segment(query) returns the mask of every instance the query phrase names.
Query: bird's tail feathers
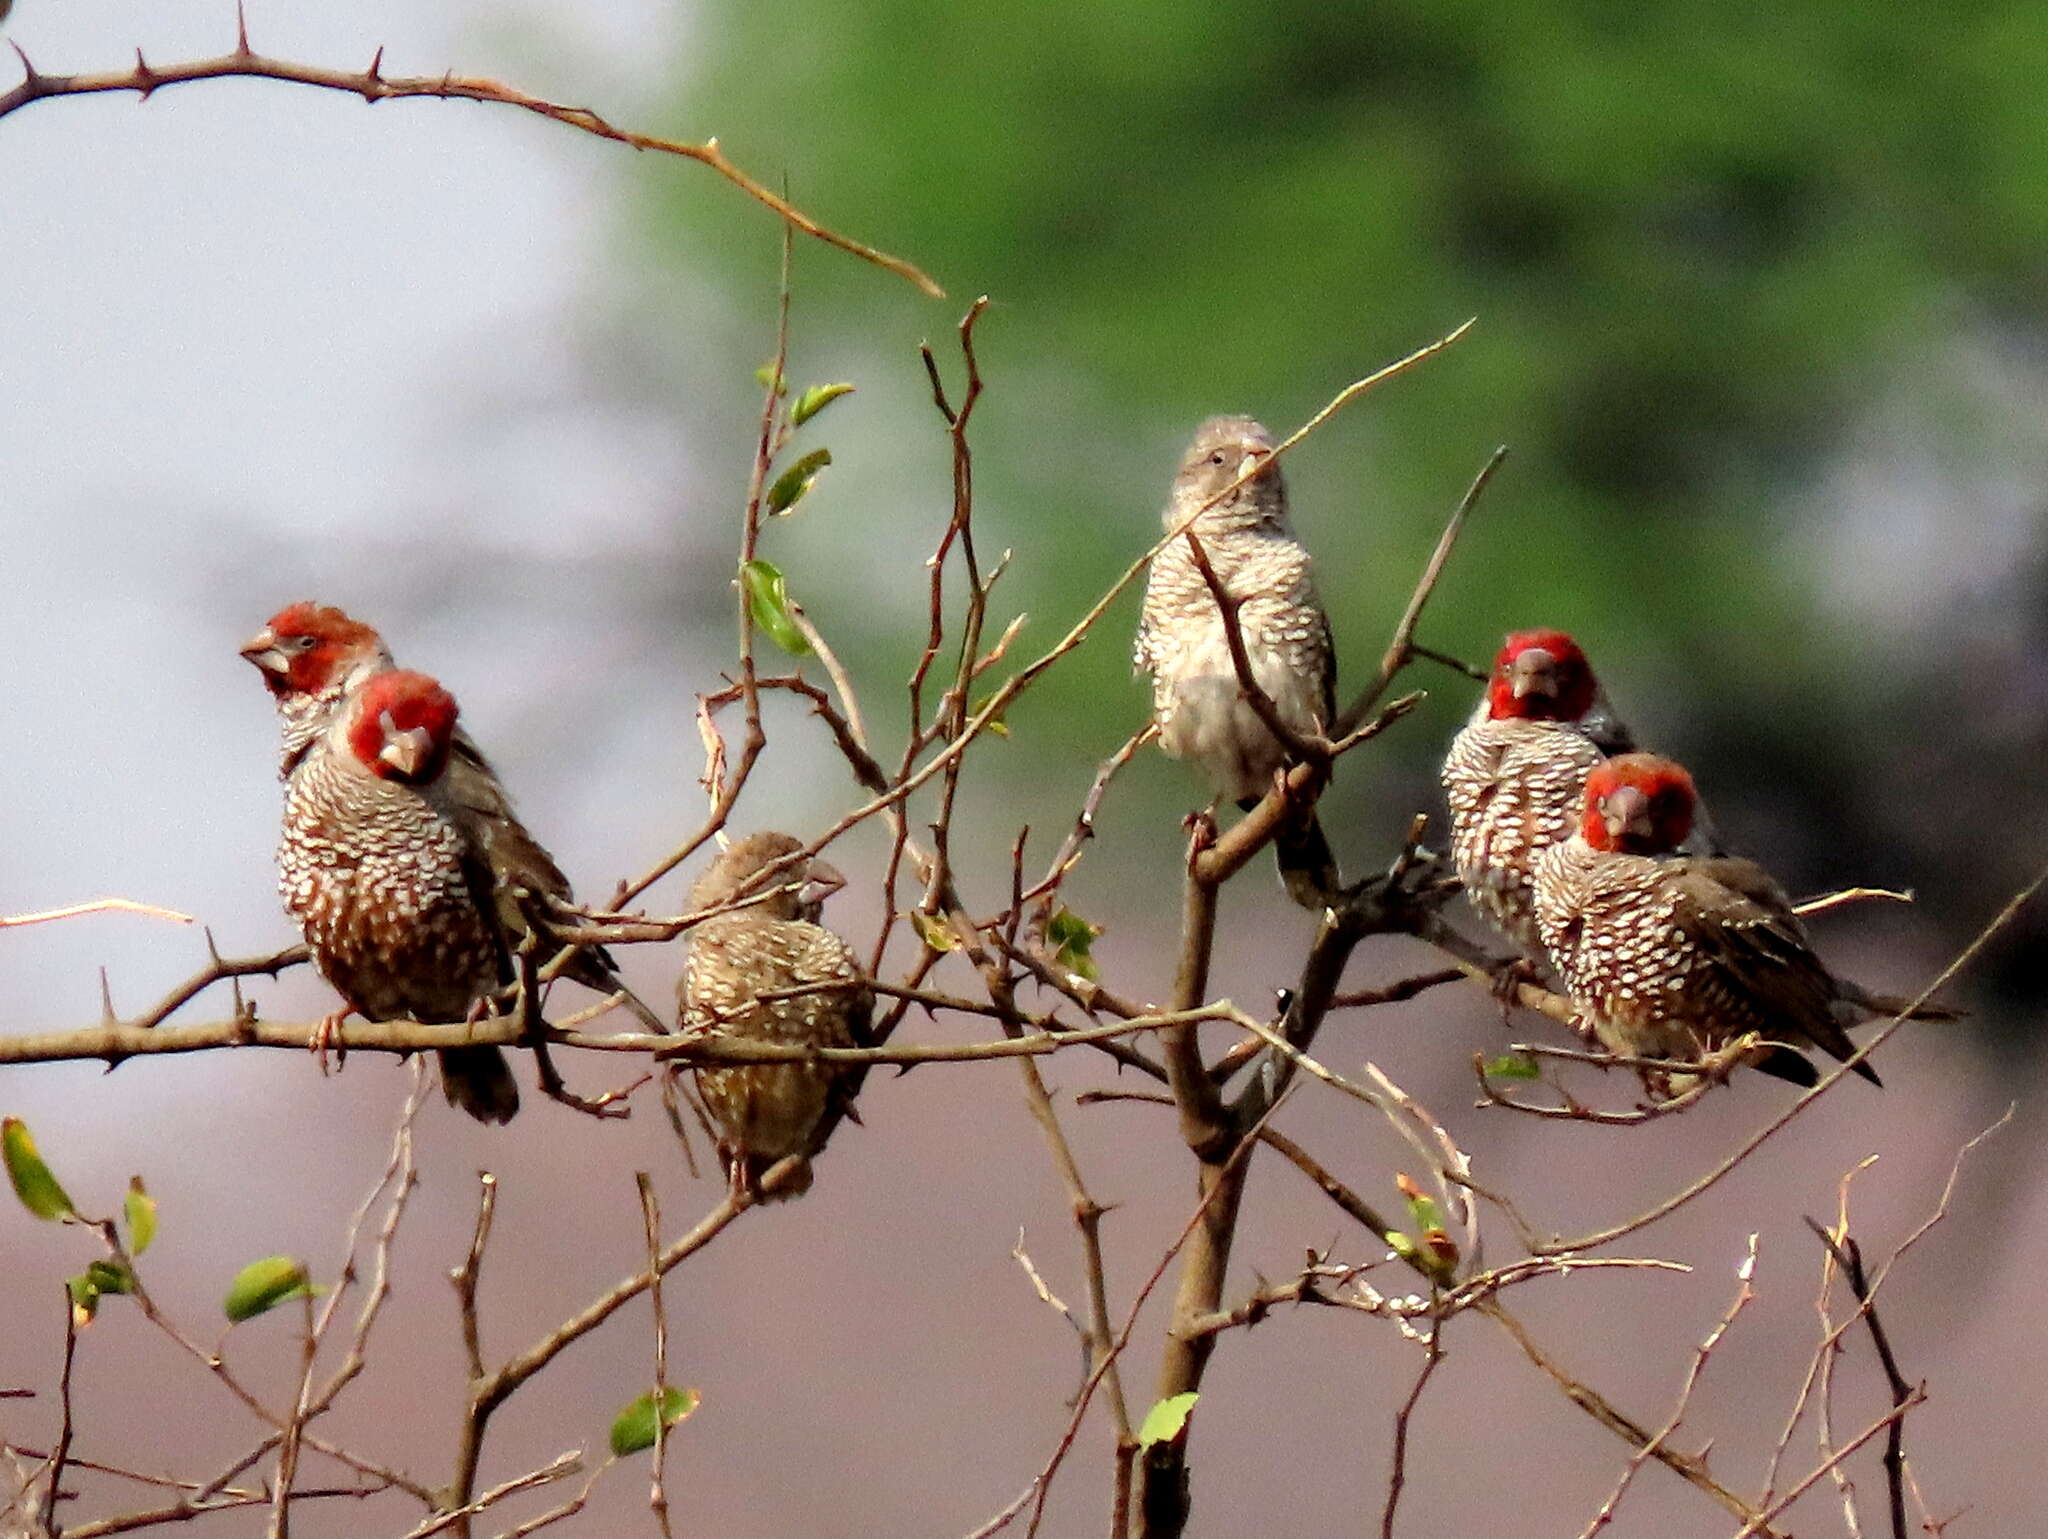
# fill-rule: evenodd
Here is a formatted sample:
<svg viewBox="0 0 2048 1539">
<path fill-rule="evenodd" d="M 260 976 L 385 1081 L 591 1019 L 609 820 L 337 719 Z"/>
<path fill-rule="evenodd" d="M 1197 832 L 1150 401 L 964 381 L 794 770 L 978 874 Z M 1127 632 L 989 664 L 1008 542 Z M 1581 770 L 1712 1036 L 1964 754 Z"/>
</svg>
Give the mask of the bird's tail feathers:
<svg viewBox="0 0 2048 1539">
<path fill-rule="evenodd" d="M 1315 814 L 1311 812 L 1300 824 L 1284 825 L 1275 837 L 1274 848 L 1283 884 L 1292 900 L 1301 907 L 1319 911 L 1331 904 L 1340 888 L 1341 877 L 1334 855 Z"/>
<path fill-rule="evenodd" d="M 493 1044 L 439 1050 L 438 1057 L 447 1101 L 485 1124 L 508 1122 L 519 1109 L 520 1095 L 505 1054 Z"/>
<path fill-rule="evenodd" d="M 1905 1015 L 1908 1019 L 1939 1022 L 1955 1021 L 1967 1017 L 1968 1011 L 1928 1001 L 1910 1010 L 1911 998 L 1872 992 L 1850 981 L 1837 979 L 1841 998 L 1872 1016 L 1893 1017 Z"/>
</svg>

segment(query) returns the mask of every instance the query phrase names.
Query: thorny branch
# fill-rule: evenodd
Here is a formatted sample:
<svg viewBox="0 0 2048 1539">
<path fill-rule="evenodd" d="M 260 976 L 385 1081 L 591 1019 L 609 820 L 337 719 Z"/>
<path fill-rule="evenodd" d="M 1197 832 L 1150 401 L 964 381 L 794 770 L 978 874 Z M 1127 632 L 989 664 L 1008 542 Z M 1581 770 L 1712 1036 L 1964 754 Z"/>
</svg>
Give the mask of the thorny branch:
<svg viewBox="0 0 2048 1539">
<path fill-rule="evenodd" d="M 239 14 L 236 46 L 225 55 L 173 64 L 151 65 L 137 48 L 134 65 L 127 69 L 65 75 L 39 71 L 15 44 L 25 78 L 0 96 L 0 118 L 38 101 L 109 92 L 135 92 L 143 101 L 164 87 L 206 80 L 257 78 L 327 89 L 361 97 L 367 103 L 406 98 L 465 100 L 509 106 L 634 149 L 679 157 L 703 164 L 782 219 L 787 226 L 906 279 L 931 297 L 943 297 L 943 290 L 915 266 L 824 226 L 730 162 L 714 137 L 698 143 L 663 138 L 619 128 L 591 109 L 561 105 L 486 78 L 445 73 L 440 76 L 387 76 L 382 72 L 384 49 L 379 46 L 367 68 L 359 72 L 303 64 L 261 55 L 251 50 L 245 21 Z"/>
</svg>

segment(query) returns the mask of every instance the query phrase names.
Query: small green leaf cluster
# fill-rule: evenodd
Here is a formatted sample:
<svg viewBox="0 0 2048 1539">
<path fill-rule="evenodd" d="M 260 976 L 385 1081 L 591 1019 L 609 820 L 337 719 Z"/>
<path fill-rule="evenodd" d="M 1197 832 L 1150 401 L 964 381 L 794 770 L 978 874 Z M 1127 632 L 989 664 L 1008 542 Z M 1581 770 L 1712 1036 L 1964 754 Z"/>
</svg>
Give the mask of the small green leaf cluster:
<svg viewBox="0 0 2048 1539">
<path fill-rule="evenodd" d="M 134 1264 L 153 1244 L 159 1229 L 158 1206 L 139 1176 L 132 1177 L 124 1197 L 120 1223 L 83 1217 L 43 1158 L 26 1124 L 17 1117 L 0 1118 L 0 1155 L 17 1198 L 32 1217 L 47 1221 L 79 1224 L 101 1230 L 111 1254 L 88 1264 L 83 1272 L 65 1280 L 78 1326 L 94 1320 L 102 1297 L 137 1294 L 141 1286 Z M 303 1263 L 289 1256 L 270 1256 L 247 1265 L 233 1279 L 223 1300 L 223 1312 L 231 1324 L 240 1324 L 288 1300 L 319 1294 Z M 118 1236 L 123 1226 L 128 1236 L 124 1245 Z"/>
</svg>

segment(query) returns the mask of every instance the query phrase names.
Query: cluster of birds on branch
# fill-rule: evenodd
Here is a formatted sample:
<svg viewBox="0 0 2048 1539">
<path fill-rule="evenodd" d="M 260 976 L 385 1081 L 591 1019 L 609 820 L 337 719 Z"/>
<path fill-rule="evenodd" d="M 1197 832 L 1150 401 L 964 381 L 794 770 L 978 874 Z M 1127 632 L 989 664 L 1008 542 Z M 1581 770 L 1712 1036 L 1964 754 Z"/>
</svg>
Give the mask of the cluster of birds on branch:
<svg viewBox="0 0 2048 1539">
<path fill-rule="evenodd" d="M 1806 1085 L 1817 1078 L 1800 1045 L 1848 1058 L 1847 1022 L 1896 1007 L 1831 974 L 1816 956 L 1784 892 L 1754 863 L 1686 846 L 1699 820 L 1691 777 L 1672 761 L 1634 752 L 1577 644 L 1560 631 L 1509 636 L 1473 721 L 1457 736 L 1443 770 L 1458 873 L 1471 900 L 1518 948 L 1528 977 L 1547 967 L 1569 994 L 1577 1028 L 1615 1054 L 1687 1064 L 1754 1033 L 1756 1066 Z M 338 609 L 303 601 L 283 609 L 242 649 L 272 693 L 282 727 L 280 889 L 319 969 L 344 1002 L 313 1034 L 323 1052 L 347 1015 L 475 1025 L 502 1003 L 531 962 L 619 1000 L 657 1034 L 671 1026 L 624 987 L 604 947 L 562 938 L 582 923 L 563 872 L 520 822 L 494 770 L 460 726 L 456 700 L 430 675 L 399 668 L 379 633 Z M 1335 722 L 1333 647 L 1268 433 L 1249 417 L 1220 417 L 1203 424 L 1178 468 L 1163 519 L 1173 538 L 1152 559 L 1134 656 L 1151 678 L 1161 747 L 1201 768 L 1218 793 L 1250 808 L 1285 779 L 1290 753 L 1258 704 L 1301 740 L 1321 737 Z M 844 880 L 790 835 L 763 831 L 732 841 L 699 877 L 675 1023 L 682 1034 L 825 1047 L 864 1047 L 872 1042 L 873 990 L 850 946 L 820 922 L 824 901 Z M 734 1188 L 788 1195 L 809 1185 L 810 1162 L 852 1108 L 865 1065 L 816 1060 L 699 1065 L 694 1081 Z M 447 1100 L 485 1123 L 504 1123 L 519 1109 L 519 1088 L 498 1045 L 475 1043 L 438 1049 Z M 1319 906 L 1339 890 L 1339 870 L 1312 804 L 1291 807 L 1274 840 L 1284 882 L 1297 901 Z M 1263 701 L 1255 703 L 1241 678 L 1232 629 Z M 530 1041 L 545 1085 L 560 1089 L 539 1039 Z M 1670 1070 L 1644 1068 L 1653 1093 L 1670 1092 Z"/>
<path fill-rule="evenodd" d="M 1609 706 L 1582 649 L 1561 630 L 1530 630 L 1508 636 L 1472 720 L 1455 738 L 1442 770 L 1458 876 L 1471 902 L 1519 951 L 1504 986 L 1551 974 L 1569 997 L 1574 1028 L 1609 1054 L 1636 1060 L 1648 1091 L 1663 1100 L 1696 1082 L 1684 1069 L 1748 1036 L 1756 1040 L 1742 1060 L 1803 1086 L 1817 1084 L 1816 1067 L 1796 1049 L 1812 1045 L 1843 1061 L 1856 1051 L 1844 1027 L 1906 1008 L 1835 975 L 1819 960 L 1788 896 L 1759 864 L 1723 853 L 1704 823 L 1691 775 L 1673 760 L 1641 752 Z M 1270 435 L 1249 417 L 1216 417 L 1200 427 L 1179 468 L 1162 521 L 1172 540 L 1153 559 L 1135 651 L 1136 668 L 1151 675 L 1161 747 L 1200 768 L 1219 794 L 1249 808 L 1286 780 L 1287 749 L 1248 697 L 1217 587 L 1229 597 L 1248 675 L 1287 729 L 1304 740 L 1324 735 L 1335 721 L 1335 665 L 1329 622 L 1315 595 L 1309 557 L 1289 523 L 1286 489 Z M 1318 908 L 1340 891 L 1336 864 L 1311 806 L 1285 820 L 1276 844 L 1283 880 L 1296 900 Z M 1914 1016 L 1948 1020 L 1953 1011 L 1921 1005 Z M 1855 1072 L 1879 1082 L 1866 1061 Z"/>
<path fill-rule="evenodd" d="M 671 1028 L 624 986 L 602 946 L 563 947 L 561 933 L 578 925 L 566 876 L 518 819 L 496 773 L 458 722 L 457 702 L 432 676 L 399 668 L 379 633 L 339 609 L 303 601 L 280 611 L 241 651 L 261 672 L 280 716 L 285 807 L 279 852 L 280 890 L 318 968 L 345 1003 L 316 1030 L 313 1046 L 325 1049 L 345 1016 L 477 1024 L 518 980 L 520 959 L 569 956 L 559 975 L 618 997 L 654 1033 Z M 828 1047 L 867 1046 L 874 998 L 851 947 L 819 922 L 824 901 L 844 880 L 789 835 L 763 831 L 733 840 L 694 883 L 689 905 L 710 915 L 693 928 L 678 997 L 680 1031 Z M 821 1062 L 700 1066 L 695 1083 L 734 1187 L 791 1196 L 809 1185 L 811 1159 L 850 1110 L 865 1067 Z M 501 1048 L 479 1043 L 437 1050 L 446 1099 L 485 1123 L 504 1123 L 518 1111 L 520 1093 Z M 545 1083 L 551 1075 L 544 1042 L 533 1042 Z"/>
</svg>

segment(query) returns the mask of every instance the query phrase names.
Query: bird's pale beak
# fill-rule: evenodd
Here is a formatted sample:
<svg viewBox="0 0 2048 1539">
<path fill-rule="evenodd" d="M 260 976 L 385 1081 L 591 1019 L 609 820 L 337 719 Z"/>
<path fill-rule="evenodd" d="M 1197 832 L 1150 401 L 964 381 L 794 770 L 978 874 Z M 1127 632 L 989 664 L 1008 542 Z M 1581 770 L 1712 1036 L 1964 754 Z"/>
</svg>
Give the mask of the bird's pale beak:
<svg viewBox="0 0 2048 1539">
<path fill-rule="evenodd" d="M 420 778 L 432 754 L 433 745 L 431 735 L 422 727 L 404 730 L 397 730 L 387 714 L 384 720 L 385 742 L 378 755 L 379 761 L 390 766 L 406 779 L 413 780 Z"/>
<path fill-rule="evenodd" d="M 1602 804 L 1602 818 L 1610 840 L 1618 846 L 1633 841 L 1648 842 L 1654 835 L 1651 800 L 1644 792 L 1633 786 L 1624 785 L 1617 788 L 1606 797 Z"/>
<path fill-rule="evenodd" d="M 279 645 L 272 629 L 265 627 L 240 649 L 240 655 L 268 676 L 282 678 L 289 670 L 289 660 Z"/>
<path fill-rule="evenodd" d="M 799 888 L 797 894 L 799 905 L 808 912 L 815 912 L 821 909 L 825 901 L 846 885 L 846 878 L 834 867 L 824 862 L 813 860 L 809 865 L 806 879 Z"/>
<path fill-rule="evenodd" d="M 1523 651 L 1515 657 L 1510 674 L 1510 686 L 1513 697 L 1518 700 L 1534 695 L 1540 698 L 1551 698 L 1555 693 L 1556 658 L 1546 650 L 1532 647 Z"/>
<path fill-rule="evenodd" d="M 1256 478 L 1266 473 L 1273 463 L 1273 451 L 1260 445 L 1250 445 L 1244 449 L 1238 472 L 1240 477 L 1250 476 Z"/>
</svg>

